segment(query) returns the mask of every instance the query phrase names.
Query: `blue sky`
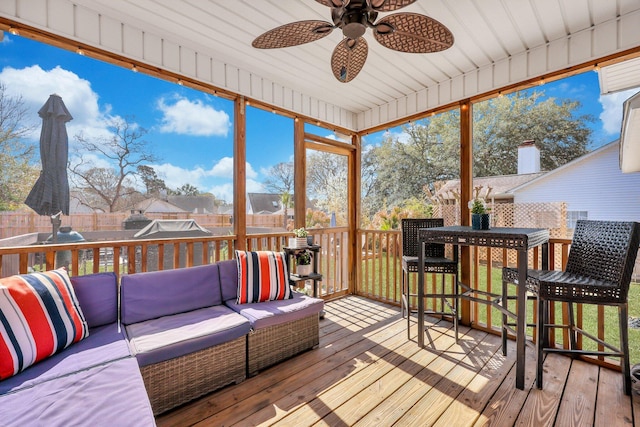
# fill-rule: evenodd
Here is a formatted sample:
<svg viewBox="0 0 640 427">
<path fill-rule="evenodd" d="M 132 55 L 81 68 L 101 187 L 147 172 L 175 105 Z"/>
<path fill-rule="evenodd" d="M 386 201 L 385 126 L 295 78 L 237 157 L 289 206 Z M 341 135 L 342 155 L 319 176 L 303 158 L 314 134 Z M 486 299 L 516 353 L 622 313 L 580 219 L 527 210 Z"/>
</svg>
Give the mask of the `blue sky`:
<svg viewBox="0 0 640 427">
<path fill-rule="evenodd" d="M 17 36 L 5 34 L 0 46 L 0 80 L 6 87 L 9 94 L 21 96 L 35 123 L 40 122 L 37 112 L 51 93 L 59 93 L 74 118 L 67 126 L 72 150 L 75 142 L 73 136 L 81 132 L 88 138 L 107 137 L 106 123 L 113 118 L 130 117 L 138 125 L 149 131 L 145 138 L 160 159 L 153 167 L 170 188 L 176 188 L 188 183 L 227 201 L 232 201 L 233 111 L 232 102 L 179 85 L 98 61 L 81 55 Z M 280 162 L 291 161 L 293 154 L 293 120 L 272 113 L 249 107 L 247 113 L 247 189 L 251 192 L 264 190 L 261 184 L 265 179 L 268 168 Z M 605 96 L 599 96 L 598 77 L 596 72 L 588 72 L 577 76 L 546 84 L 540 87 L 549 97 L 578 99 L 583 105 L 581 113 L 594 115 L 592 149 L 619 138 L 623 101 L 638 90 L 633 90 Z M 365 144 L 377 144 L 385 133 L 379 132 L 365 137 Z M 94 158 L 95 166 L 107 166 L 104 160 Z M 31 137 L 35 144 L 39 137 L 39 128 Z M 395 134 L 401 130 L 391 129 Z M 323 136 L 331 137 L 329 131 Z"/>
</svg>

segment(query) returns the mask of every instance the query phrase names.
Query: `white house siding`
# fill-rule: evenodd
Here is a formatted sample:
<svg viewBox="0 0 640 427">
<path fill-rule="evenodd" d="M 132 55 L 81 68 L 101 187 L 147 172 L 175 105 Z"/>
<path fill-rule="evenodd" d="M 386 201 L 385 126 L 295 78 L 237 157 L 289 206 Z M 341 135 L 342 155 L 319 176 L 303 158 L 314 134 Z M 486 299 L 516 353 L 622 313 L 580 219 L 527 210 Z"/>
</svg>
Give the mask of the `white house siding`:
<svg viewBox="0 0 640 427">
<path fill-rule="evenodd" d="M 640 173 L 623 174 L 619 167 L 619 143 L 616 141 L 600 148 L 541 177 L 513 190 L 515 202 L 566 202 L 568 211 L 588 211 L 588 219 L 603 220 L 629 220 L 640 221 Z"/>
</svg>

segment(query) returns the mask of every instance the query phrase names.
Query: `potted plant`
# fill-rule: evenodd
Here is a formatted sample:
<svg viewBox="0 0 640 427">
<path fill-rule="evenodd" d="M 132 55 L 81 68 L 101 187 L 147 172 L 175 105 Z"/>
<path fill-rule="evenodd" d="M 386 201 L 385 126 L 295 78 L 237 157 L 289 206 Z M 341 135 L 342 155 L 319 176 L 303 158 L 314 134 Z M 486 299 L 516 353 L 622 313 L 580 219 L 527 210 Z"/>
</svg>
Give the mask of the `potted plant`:
<svg viewBox="0 0 640 427">
<path fill-rule="evenodd" d="M 489 210 L 484 199 L 480 198 L 479 195 L 481 187 L 475 187 L 475 198 L 469 202 L 468 206 L 471 211 L 472 217 L 472 229 L 479 230 L 488 230 L 490 227 L 490 217 L 488 212 Z M 491 187 L 487 193 L 488 195 L 491 190 Z"/>
<path fill-rule="evenodd" d="M 295 255 L 296 261 L 296 273 L 300 276 L 309 276 L 312 272 L 312 268 L 311 264 L 312 258 L 310 251 L 304 250 Z"/>
<path fill-rule="evenodd" d="M 294 229 L 293 233 L 295 237 L 289 239 L 289 247 L 296 248 L 302 248 L 307 246 L 307 239 L 308 233 L 303 226 L 302 228 Z"/>
</svg>

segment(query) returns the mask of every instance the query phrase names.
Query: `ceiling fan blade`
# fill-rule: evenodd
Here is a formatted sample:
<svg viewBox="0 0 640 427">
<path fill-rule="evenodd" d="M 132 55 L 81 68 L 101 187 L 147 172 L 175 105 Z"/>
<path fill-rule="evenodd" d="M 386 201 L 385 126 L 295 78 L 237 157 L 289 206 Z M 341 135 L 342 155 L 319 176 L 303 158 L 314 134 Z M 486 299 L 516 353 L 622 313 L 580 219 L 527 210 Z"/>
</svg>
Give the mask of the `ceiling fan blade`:
<svg viewBox="0 0 640 427">
<path fill-rule="evenodd" d="M 451 47 L 454 43 L 454 39 L 453 35 L 448 28 L 436 20 L 421 14 L 407 13 L 396 13 L 385 17 L 379 20 L 375 25 L 374 32 L 374 36 L 379 43 L 386 47 L 400 52 L 417 53 L 429 53 L 442 51 Z"/>
<path fill-rule="evenodd" d="M 350 1 L 351 0 L 316 0 L 317 2 L 322 4 L 328 7 L 337 8 L 339 8 L 347 6 Z"/>
<path fill-rule="evenodd" d="M 333 52 L 331 60 L 331 65 L 334 76 L 341 82 L 346 83 L 350 81 L 356 77 L 364 65 L 367 58 L 368 48 L 366 41 L 362 36 L 355 40 L 346 38 L 337 45 Z"/>
<path fill-rule="evenodd" d="M 295 46 L 318 40 L 330 34 L 335 27 L 330 22 L 315 20 L 305 20 L 286 24 L 268 31 L 257 37 L 252 43 L 252 47 L 263 49 L 281 48 Z"/>
<path fill-rule="evenodd" d="M 394 11 L 400 9 L 409 5 L 415 2 L 417 0 L 366 0 L 370 8 L 375 11 L 384 12 Z"/>
</svg>

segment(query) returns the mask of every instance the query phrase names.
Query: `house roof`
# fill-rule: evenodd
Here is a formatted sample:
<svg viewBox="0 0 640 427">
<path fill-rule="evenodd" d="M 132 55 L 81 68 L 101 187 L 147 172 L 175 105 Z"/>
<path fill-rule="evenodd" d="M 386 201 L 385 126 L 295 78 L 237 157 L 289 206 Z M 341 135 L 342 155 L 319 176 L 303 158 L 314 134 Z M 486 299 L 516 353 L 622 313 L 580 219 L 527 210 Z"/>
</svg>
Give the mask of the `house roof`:
<svg viewBox="0 0 640 427">
<path fill-rule="evenodd" d="M 482 186 L 481 195 L 484 197 L 488 188 L 492 188 L 489 198 L 497 200 L 506 199 L 513 199 L 512 192 L 513 189 L 546 174 L 546 172 L 538 172 L 540 173 L 506 175 L 485 177 L 477 177 L 473 179 L 473 183 L 474 187 L 478 186 Z M 436 195 L 448 200 L 454 199 L 453 192 L 460 192 L 460 180 L 450 180 L 445 182 L 443 186 L 436 192 Z"/>
<path fill-rule="evenodd" d="M 187 211 L 167 201 L 157 198 L 150 198 L 142 201 L 136 204 L 133 209 L 138 211 L 142 211 L 146 213 L 174 213 L 187 212 Z"/>
<path fill-rule="evenodd" d="M 281 195 L 277 194 L 267 193 L 247 193 L 248 201 L 251 206 L 251 211 L 258 214 L 269 214 L 277 212 L 281 209 L 281 205 L 280 201 Z"/>
<path fill-rule="evenodd" d="M 141 72 L 163 70 L 185 79 L 208 85 L 349 130 L 364 130 L 439 107 L 454 105 L 461 100 L 497 91 L 509 86 L 537 81 L 541 75 L 549 77 L 575 67 L 608 65 L 602 58 L 616 62 L 610 55 L 626 53 L 636 57 L 640 55 L 640 2 L 633 0 L 588 1 L 584 0 L 512 0 L 508 1 L 418 0 L 398 11 L 426 15 L 448 27 L 454 36 L 454 46 L 442 52 L 425 54 L 407 54 L 385 48 L 376 41 L 370 28 L 363 35 L 369 47 L 366 62 L 360 74 L 348 84 L 335 80 L 329 65 L 334 48 L 343 36 L 339 29 L 318 41 L 283 49 L 254 49 L 250 43 L 259 35 L 277 26 L 300 20 L 331 21 L 331 10 L 323 2 L 312 0 L 287 1 L 275 0 L 210 0 L 206 2 L 179 0 L 160 2 L 153 0 L 119 1 L 87 0 L 55 0 L 55 7 L 30 0 L 16 0 L 0 11 L 0 29 L 21 25 L 62 37 L 86 47 L 117 56 L 120 64 L 126 67 L 128 58 Z M 380 18 L 398 12 L 380 12 Z"/>
<path fill-rule="evenodd" d="M 557 174 L 561 173 L 567 169 L 572 168 L 590 159 L 595 156 L 599 156 L 603 152 L 616 146 L 619 144 L 619 140 L 616 140 L 600 147 L 563 165 L 549 172 L 542 174 L 534 179 L 522 183 L 508 191 L 512 194 L 522 189 L 539 182 L 542 180 L 551 179 Z"/>
<path fill-rule="evenodd" d="M 182 195 L 170 195 L 166 197 L 168 202 L 184 210 L 193 213 L 199 213 L 203 214 L 210 213 L 217 213 L 218 209 L 215 203 L 216 201 L 215 197 L 211 195 L 200 195 L 196 196 Z"/>
</svg>

